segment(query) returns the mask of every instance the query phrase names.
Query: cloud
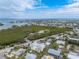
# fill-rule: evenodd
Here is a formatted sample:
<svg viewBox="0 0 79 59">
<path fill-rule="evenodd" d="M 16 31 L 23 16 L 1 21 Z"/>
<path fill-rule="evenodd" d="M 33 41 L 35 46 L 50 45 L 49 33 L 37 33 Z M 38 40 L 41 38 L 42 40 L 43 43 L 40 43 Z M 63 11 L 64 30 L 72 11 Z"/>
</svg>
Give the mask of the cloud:
<svg viewBox="0 0 79 59">
<path fill-rule="evenodd" d="M 24 17 L 26 15 L 27 17 L 26 13 L 27 15 L 26 11 L 27 13 L 29 9 L 31 11 L 37 9 L 48 8 L 48 7 L 44 5 L 41 1 L 42 0 L 0 0 L 0 18 L 5 17 Z M 36 11 L 35 13 L 37 13 Z M 32 14 L 31 12 L 30 14 Z"/>
<path fill-rule="evenodd" d="M 15 18 L 13 17 L 18 18 L 79 18 L 79 0 L 70 0 L 68 1 L 73 3 L 68 4 L 63 7 L 57 9 L 49 8 L 50 7 L 45 5 L 40 1 L 42 0 L 7 0 L 3 1 L 4 0 L 0 1 L 0 17 L 11 17 Z"/>
<path fill-rule="evenodd" d="M 55 17 L 60 18 L 79 18 L 79 0 L 72 0 L 72 3 L 69 4 L 64 6 L 63 8 L 55 9 L 57 10 L 52 10 L 49 12 L 47 13 L 51 16 L 52 14 L 52 18 L 53 17 L 57 18 Z"/>
<path fill-rule="evenodd" d="M 7 10 L 22 11 L 25 11 L 27 9 L 33 9 L 42 8 L 46 8 L 48 7 L 44 5 L 41 1 L 42 0 L 7 0 L 3 1 L 0 1 L 0 9 Z"/>
</svg>

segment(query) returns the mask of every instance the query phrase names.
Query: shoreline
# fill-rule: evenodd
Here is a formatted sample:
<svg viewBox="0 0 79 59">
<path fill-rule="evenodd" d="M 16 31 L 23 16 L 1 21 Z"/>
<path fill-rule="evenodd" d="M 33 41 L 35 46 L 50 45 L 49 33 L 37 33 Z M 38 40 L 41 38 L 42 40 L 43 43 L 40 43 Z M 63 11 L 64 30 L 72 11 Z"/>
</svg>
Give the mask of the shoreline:
<svg viewBox="0 0 79 59">
<path fill-rule="evenodd" d="M 19 26 L 27 24 L 28 23 L 12 23 L 14 24 L 11 23 L 7 23 L 2 26 L 0 26 L 0 30 L 11 28 L 13 25 L 15 25 Z"/>
</svg>

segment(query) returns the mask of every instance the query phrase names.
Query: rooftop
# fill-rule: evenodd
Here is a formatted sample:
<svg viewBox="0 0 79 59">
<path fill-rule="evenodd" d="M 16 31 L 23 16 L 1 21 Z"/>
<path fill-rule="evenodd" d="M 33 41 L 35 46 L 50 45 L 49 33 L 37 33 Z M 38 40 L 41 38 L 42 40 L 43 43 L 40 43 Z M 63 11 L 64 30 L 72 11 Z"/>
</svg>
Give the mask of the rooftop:
<svg viewBox="0 0 79 59">
<path fill-rule="evenodd" d="M 51 49 L 49 49 L 48 52 L 49 54 L 57 56 L 60 56 L 61 52 L 57 50 Z"/>
<path fill-rule="evenodd" d="M 26 54 L 25 59 L 36 59 L 36 55 L 35 54 L 27 53 L 27 56 Z"/>
</svg>

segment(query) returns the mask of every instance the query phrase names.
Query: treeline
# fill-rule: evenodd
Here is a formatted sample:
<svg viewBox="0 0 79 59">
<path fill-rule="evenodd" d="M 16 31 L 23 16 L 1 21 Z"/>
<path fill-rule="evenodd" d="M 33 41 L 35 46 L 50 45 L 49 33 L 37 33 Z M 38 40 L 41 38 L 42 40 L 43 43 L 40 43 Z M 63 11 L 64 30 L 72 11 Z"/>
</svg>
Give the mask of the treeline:
<svg viewBox="0 0 79 59">
<path fill-rule="evenodd" d="M 30 25 L 32 26 L 30 26 L 25 25 L 20 27 L 18 26 L 14 26 L 11 28 L 3 30 L 0 31 L 0 44 L 1 46 L 5 46 L 10 44 L 19 42 L 24 41 L 25 36 L 26 37 L 31 33 L 37 32 L 37 31 L 41 30 L 45 30 L 46 29 L 50 30 L 50 33 L 44 35 L 43 33 L 43 36 L 41 36 L 42 37 L 46 37 L 45 36 L 54 34 L 61 33 L 66 31 L 70 31 L 70 29 L 66 28 L 54 28 L 50 27 L 38 26 Z M 39 36 L 37 37 L 36 38 L 36 39 L 41 38 Z M 34 35 L 33 37 L 35 37 Z"/>
</svg>

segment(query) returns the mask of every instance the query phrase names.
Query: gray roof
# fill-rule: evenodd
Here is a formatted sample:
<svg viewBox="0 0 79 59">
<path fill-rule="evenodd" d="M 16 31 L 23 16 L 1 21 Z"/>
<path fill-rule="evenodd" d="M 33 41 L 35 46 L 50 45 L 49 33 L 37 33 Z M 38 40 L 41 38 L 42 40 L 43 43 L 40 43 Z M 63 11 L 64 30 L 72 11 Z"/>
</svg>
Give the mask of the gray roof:
<svg viewBox="0 0 79 59">
<path fill-rule="evenodd" d="M 57 50 L 51 49 L 50 50 L 49 48 L 48 53 L 52 55 L 59 56 L 61 55 L 61 52 Z"/>
<path fill-rule="evenodd" d="M 34 54 L 32 54 L 28 53 L 25 57 L 25 59 L 36 59 L 36 55 Z"/>
</svg>

